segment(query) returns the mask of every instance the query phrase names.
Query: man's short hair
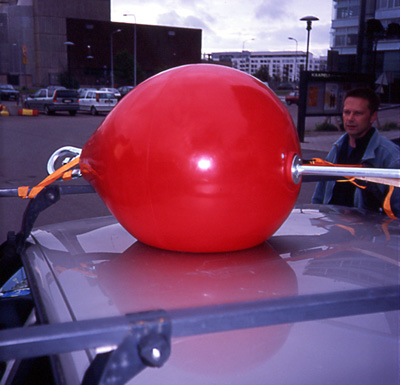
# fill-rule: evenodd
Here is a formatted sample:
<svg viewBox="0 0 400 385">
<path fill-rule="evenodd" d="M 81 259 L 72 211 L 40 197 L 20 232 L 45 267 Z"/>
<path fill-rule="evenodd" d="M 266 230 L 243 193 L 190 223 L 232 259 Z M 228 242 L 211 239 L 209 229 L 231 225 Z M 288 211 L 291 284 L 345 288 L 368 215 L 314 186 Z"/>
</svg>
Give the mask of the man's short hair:
<svg viewBox="0 0 400 385">
<path fill-rule="evenodd" d="M 371 89 L 369 88 L 356 88 L 358 89 L 354 89 L 347 92 L 344 99 L 345 100 L 349 97 L 354 97 L 361 98 L 368 101 L 368 106 L 372 114 L 373 113 L 377 111 L 378 111 L 380 104 L 380 100 L 376 93 Z"/>
</svg>

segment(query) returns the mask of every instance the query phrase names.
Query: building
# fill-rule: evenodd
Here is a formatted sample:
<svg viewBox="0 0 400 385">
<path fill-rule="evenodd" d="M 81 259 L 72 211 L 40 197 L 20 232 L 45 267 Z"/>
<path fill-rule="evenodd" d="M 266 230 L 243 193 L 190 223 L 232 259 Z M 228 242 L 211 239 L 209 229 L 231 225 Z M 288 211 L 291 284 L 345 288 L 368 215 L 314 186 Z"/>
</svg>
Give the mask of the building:
<svg viewBox="0 0 400 385">
<path fill-rule="evenodd" d="M 119 86 L 127 84 L 133 84 L 133 76 L 124 80 L 119 75 L 118 64 L 128 67 L 127 61 L 133 64 L 134 51 L 136 47 L 137 83 L 166 69 L 186 64 L 197 63 L 201 62 L 201 30 L 197 29 L 109 22 L 92 20 L 67 19 L 67 40 L 71 43 L 68 48 L 68 74 L 80 80 L 80 85 L 98 86 L 103 85 L 111 86 L 111 40 L 112 38 L 113 61 L 115 85 Z M 120 62 L 125 60 L 125 65 Z M 132 70 L 128 74 L 134 74 Z"/>
<path fill-rule="evenodd" d="M 384 85 L 380 92 L 390 93 L 392 97 L 397 97 L 400 101 L 400 0 L 333 0 L 332 35 L 331 48 L 329 61 L 331 70 L 336 71 L 349 72 L 374 73 L 376 79 L 386 79 L 385 84 L 377 84 L 378 87 Z"/>
<path fill-rule="evenodd" d="M 40 87 L 60 84 L 60 76 L 74 77 L 80 85 L 110 86 L 112 60 L 111 47 L 113 42 L 113 58 L 125 52 L 125 57 L 133 68 L 134 48 L 137 54 L 137 66 L 141 71 L 142 80 L 164 69 L 184 64 L 201 62 L 201 29 L 177 28 L 124 23 L 111 23 L 110 18 L 110 0 L 70 0 L 66 1 L 44 0 L 0 0 L 0 83 L 8 83 L 23 87 Z M 114 34 L 119 28 L 121 32 Z"/>
<path fill-rule="evenodd" d="M 95 20 L 110 20 L 110 0 L 89 0 L 85 1 L 75 0 L 62 1 L 46 0 L 2 0 L 0 7 L 0 70 L 1 82 L 28 86 L 53 84 L 57 80 L 58 74 L 67 68 L 67 48 L 64 44 L 67 40 L 67 31 L 66 18 L 89 18 Z"/>
<path fill-rule="evenodd" d="M 306 61 L 306 53 L 302 51 L 256 51 L 254 52 L 246 51 L 240 52 L 229 52 L 211 53 L 211 59 L 215 62 L 221 62 L 230 63 L 232 67 L 247 73 L 253 75 L 263 67 L 267 70 L 269 77 L 282 80 L 282 81 L 297 82 L 300 76 L 300 71 L 304 70 Z M 314 57 L 312 53 L 309 53 L 309 70 L 323 71 L 326 70 L 326 57 L 322 57 L 318 58 Z"/>
</svg>

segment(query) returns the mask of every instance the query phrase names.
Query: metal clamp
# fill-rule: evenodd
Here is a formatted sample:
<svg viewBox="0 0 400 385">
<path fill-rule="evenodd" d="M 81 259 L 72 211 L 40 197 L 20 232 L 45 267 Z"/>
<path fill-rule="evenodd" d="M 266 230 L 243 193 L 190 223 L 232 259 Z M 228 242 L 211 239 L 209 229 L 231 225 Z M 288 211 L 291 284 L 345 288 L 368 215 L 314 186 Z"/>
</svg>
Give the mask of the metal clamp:
<svg viewBox="0 0 400 385">
<path fill-rule="evenodd" d="M 137 315 L 127 315 L 132 328 L 128 334 L 115 350 L 110 351 L 106 353 L 97 354 L 94 360 L 87 370 L 83 380 L 82 385 L 123 385 L 140 372 L 147 367 L 161 367 L 169 358 L 171 351 L 171 321 L 168 319 L 165 311 L 161 310 L 142 314 L 138 320 Z"/>
<path fill-rule="evenodd" d="M 47 171 L 49 175 L 53 173 L 57 169 L 55 166 L 56 162 L 63 158 L 61 166 L 71 161 L 81 155 L 82 149 L 70 146 L 66 146 L 61 148 L 60 148 L 53 153 L 50 157 L 47 163 Z M 72 178 L 77 178 L 81 176 L 81 173 L 79 169 L 72 170 Z"/>
</svg>

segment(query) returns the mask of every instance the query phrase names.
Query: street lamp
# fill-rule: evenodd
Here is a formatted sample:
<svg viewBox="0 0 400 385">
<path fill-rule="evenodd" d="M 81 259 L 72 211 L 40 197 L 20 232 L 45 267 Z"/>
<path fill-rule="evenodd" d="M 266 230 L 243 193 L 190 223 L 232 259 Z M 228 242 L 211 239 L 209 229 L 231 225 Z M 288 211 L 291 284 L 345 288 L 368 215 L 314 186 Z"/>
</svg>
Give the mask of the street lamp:
<svg viewBox="0 0 400 385">
<path fill-rule="evenodd" d="M 256 40 L 253 38 L 249 38 L 251 39 L 247 39 L 243 41 L 242 46 L 242 51 L 244 51 L 245 47 L 245 43 L 248 41 L 252 41 Z"/>
<path fill-rule="evenodd" d="M 316 17 L 314 16 L 305 16 L 300 19 L 300 21 L 306 21 L 307 23 L 307 24 L 306 28 L 308 32 L 307 35 L 307 42 L 306 59 L 306 63 L 305 70 L 308 71 L 309 50 L 309 48 L 310 32 L 312 28 L 312 21 L 316 21 L 320 20 Z"/>
<path fill-rule="evenodd" d="M 20 83 L 20 79 L 22 72 L 22 67 L 21 69 L 22 64 L 21 53 L 18 47 L 18 45 L 17 43 L 13 43 L 13 46 L 16 48 L 17 54 L 15 57 L 16 57 L 17 67 L 16 73 L 18 70 L 18 86 Z"/>
<path fill-rule="evenodd" d="M 137 67 L 136 48 L 136 27 L 137 23 L 136 22 L 136 18 L 135 14 L 123 14 L 123 16 L 133 16 L 135 20 L 134 27 L 134 82 L 133 86 L 136 87 L 137 81 Z"/>
<path fill-rule="evenodd" d="M 297 82 L 297 63 L 298 47 L 298 43 L 297 39 L 296 39 L 292 37 L 288 37 L 289 40 L 291 40 L 295 41 L 296 45 L 295 63 L 294 70 L 294 81 Z"/>
<path fill-rule="evenodd" d="M 113 36 L 116 32 L 117 33 L 121 32 L 121 29 L 118 29 L 112 32 L 110 37 L 111 43 L 111 87 L 114 88 L 114 67 L 113 50 Z"/>
<path fill-rule="evenodd" d="M 71 54 L 70 47 L 71 47 L 75 45 L 75 43 L 70 41 L 65 41 L 64 44 L 67 48 L 67 58 L 68 76 L 68 82 L 71 82 L 71 72 L 70 55 Z"/>
<path fill-rule="evenodd" d="M 89 45 L 87 45 L 88 51 L 88 56 L 86 56 L 86 58 L 91 60 L 92 59 L 94 58 L 91 53 L 91 46 Z"/>
</svg>

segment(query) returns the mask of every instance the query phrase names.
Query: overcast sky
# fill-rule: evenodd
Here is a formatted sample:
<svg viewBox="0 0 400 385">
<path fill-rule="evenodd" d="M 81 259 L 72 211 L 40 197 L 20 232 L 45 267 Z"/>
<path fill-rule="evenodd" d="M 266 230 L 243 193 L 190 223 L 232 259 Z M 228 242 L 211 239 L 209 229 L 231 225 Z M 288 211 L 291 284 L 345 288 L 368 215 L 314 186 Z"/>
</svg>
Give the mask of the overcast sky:
<svg viewBox="0 0 400 385">
<path fill-rule="evenodd" d="M 304 16 L 317 16 L 320 20 L 312 23 L 310 46 L 310 52 L 317 56 L 326 55 L 330 45 L 330 30 L 332 15 L 332 0 L 255 0 L 248 2 L 241 0 L 111 0 L 111 21 L 128 22 L 133 23 L 136 19 L 137 24 L 145 24 L 197 28 L 202 29 L 202 52 L 206 53 L 226 51 L 240 51 L 244 46 L 247 51 L 265 51 L 296 50 L 296 42 L 288 39 L 289 36 L 298 40 L 298 51 L 305 51 L 307 35 L 306 22 L 298 20 Z M 123 16 L 124 13 L 134 14 L 135 16 Z"/>
</svg>

